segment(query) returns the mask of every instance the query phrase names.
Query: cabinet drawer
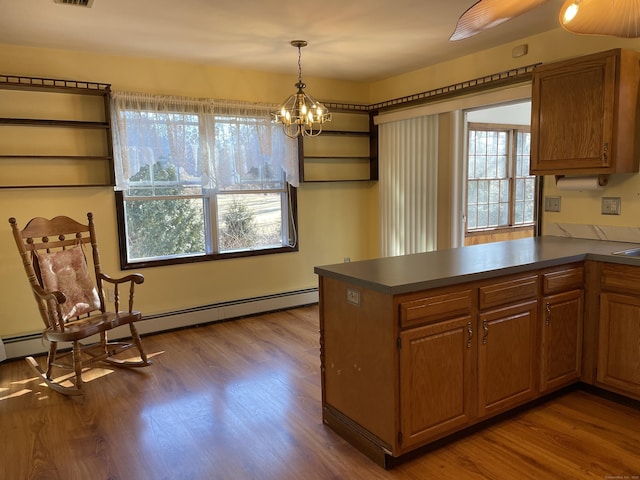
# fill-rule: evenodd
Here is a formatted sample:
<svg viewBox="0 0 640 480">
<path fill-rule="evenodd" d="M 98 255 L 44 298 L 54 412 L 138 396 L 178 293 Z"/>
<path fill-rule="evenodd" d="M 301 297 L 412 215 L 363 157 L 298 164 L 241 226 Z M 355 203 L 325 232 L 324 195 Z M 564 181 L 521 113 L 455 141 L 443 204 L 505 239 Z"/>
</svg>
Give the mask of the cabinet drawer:
<svg viewBox="0 0 640 480">
<path fill-rule="evenodd" d="M 624 292 L 634 294 L 640 294 L 640 267 L 631 266 L 616 264 L 604 264 L 602 269 L 601 278 L 601 289 L 616 292 Z"/>
<path fill-rule="evenodd" d="M 581 266 L 577 267 L 573 267 L 555 271 L 543 273 L 542 278 L 542 284 L 543 294 L 552 294 L 584 287 L 584 267 Z"/>
<path fill-rule="evenodd" d="M 470 313 L 472 308 L 472 290 L 468 289 L 464 290 L 432 295 L 410 301 L 403 302 L 399 304 L 400 314 L 400 326 L 403 328 L 432 322 Z"/>
<path fill-rule="evenodd" d="M 479 288 L 479 307 L 481 310 L 491 308 L 518 301 L 533 298 L 537 296 L 538 289 L 537 274 L 524 277 L 518 278 L 503 282 L 483 286 Z"/>
</svg>

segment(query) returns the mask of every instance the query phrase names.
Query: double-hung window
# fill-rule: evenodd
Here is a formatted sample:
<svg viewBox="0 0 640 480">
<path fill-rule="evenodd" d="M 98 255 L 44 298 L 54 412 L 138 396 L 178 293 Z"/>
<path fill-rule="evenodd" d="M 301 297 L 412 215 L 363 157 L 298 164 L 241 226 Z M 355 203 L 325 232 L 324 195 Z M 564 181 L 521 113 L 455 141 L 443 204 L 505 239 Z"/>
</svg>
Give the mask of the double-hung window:
<svg viewBox="0 0 640 480">
<path fill-rule="evenodd" d="M 112 101 L 112 114 L 114 129 L 114 161 L 116 172 L 116 194 L 122 268 L 128 268 L 284 252 L 297 250 L 296 223 L 297 143 L 284 135 L 281 128 L 271 123 L 270 113 L 274 106 L 224 101 L 115 92 Z"/>
<path fill-rule="evenodd" d="M 467 214 L 467 232 L 495 229 L 515 228 L 533 225 L 535 221 L 536 177 L 529 175 L 530 134 L 527 126 L 496 126 L 469 123 L 468 128 Z"/>
</svg>

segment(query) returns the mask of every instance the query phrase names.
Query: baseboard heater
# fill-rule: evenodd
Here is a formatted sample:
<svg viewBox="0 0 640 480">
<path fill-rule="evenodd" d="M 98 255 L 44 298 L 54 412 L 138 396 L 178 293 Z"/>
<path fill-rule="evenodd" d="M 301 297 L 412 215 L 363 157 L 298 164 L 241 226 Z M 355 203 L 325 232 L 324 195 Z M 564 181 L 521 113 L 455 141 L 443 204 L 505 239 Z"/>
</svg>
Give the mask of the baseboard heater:
<svg viewBox="0 0 640 480">
<path fill-rule="evenodd" d="M 143 320 L 136 323 L 139 332 L 143 335 L 163 332 L 188 327 L 198 326 L 225 320 L 230 320 L 263 313 L 318 303 L 318 288 L 307 289 L 256 297 L 229 301 L 157 314 L 143 315 Z M 0 348 L 4 343 L 4 348 L 7 359 L 18 358 L 47 353 L 48 345 L 43 341 L 40 333 L 3 338 L 0 344 Z M 127 325 L 111 330 L 109 339 L 125 338 L 130 334 Z"/>
</svg>

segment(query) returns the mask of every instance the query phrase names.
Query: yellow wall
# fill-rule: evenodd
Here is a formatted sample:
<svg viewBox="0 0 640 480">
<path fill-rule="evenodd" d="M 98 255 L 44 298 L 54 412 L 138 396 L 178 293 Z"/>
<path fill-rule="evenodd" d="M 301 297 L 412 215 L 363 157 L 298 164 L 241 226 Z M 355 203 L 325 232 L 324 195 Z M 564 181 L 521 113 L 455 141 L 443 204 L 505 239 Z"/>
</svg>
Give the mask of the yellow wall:
<svg viewBox="0 0 640 480">
<path fill-rule="evenodd" d="M 405 96 L 516 68 L 539 63 L 547 63 L 614 48 L 624 48 L 640 50 L 640 39 L 623 39 L 608 37 L 574 35 L 559 28 L 551 31 L 467 56 L 391 78 L 376 82 L 371 85 L 371 103 Z M 626 175 L 619 174 L 610 176 L 609 186 L 605 190 L 588 192 L 572 191 L 557 192 L 554 177 L 545 177 L 544 195 L 561 196 L 561 213 L 542 213 L 543 234 L 547 232 L 549 223 L 564 223 L 636 227 L 640 225 L 640 174 Z M 438 248 L 447 248 L 447 229 L 451 227 L 450 219 L 452 214 L 445 195 L 439 192 L 438 219 Z M 439 164 L 439 188 L 449 188 L 451 183 L 445 183 L 446 175 L 443 171 L 450 172 L 454 158 L 447 154 L 446 146 L 441 146 Z M 621 216 L 600 215 L 601 196 L 621 197 Z M 528 44 L 528 55 L 513 60 L 511 53 L 514 46 Z M 446 140 L 446 133 L 440 131 L 440 141 Z M 441 120 L 440 129 L 446 125 Z"/>
<path fill-rule="evenodd" d="M 305 184 L 298 190 L 300 252 L 293 253 L 142 269 L 146 283 L 138 290 L 136 307 L 146 314 L 162 313 L 220 302 L 317 287 L 317 278 L 313 272 L 313 266 L 341 262 L 348 256 L 353 261 L 374 256 L 378 251 L 378 238 L 362 232 L 377 232 L 374 213 L 377 196 L 375 182 Z M 292 93 L 296 75 L 277 75 L 185 63 L 0 45 L 1 74 L 7 74 L 111 83 L 114 90 L 129 90 L 160 94 L 233 99 L 278 103 Z M 37 216 L 51 217 L 62 214 L 79 219 L 85 218 L 87 211 L 93 211 L 99 237 L 103 269 L 114 276 L 119 273 L 115 202 L 112 188 L 0 189 L 0 221 L 5 222 L 0 237 L 0 304 L 4 305 L 0 318 L 0 337 L 31 333 L 42 328 L 6 219 L 13 216 L 23 225 L 31 218 Z M 367 85 L 309 78 L 307 83 L 315 96 L 332 101 L 363 103 L 368 101 Z"/>
<path fill-rule="evenodd" d="M 539 63 L 545 63 L 613 48 L 625 48 L 640 50 L 640 39 L 620 39 L 605 37 L 573 35 L 560 28 L 551 31 L 453 60 L 373 83 L 371 87 L 371 99 L 372 103 L 400 97 L 458 83 L 492 74 Z M 512 58 L 512 48 L 522 44 L 528 44 L 528 54 L 518 58 Z"/>
<path fill-rule="evenodd" d="M 313 272 L 313 266 L 341 262 L 348 256 L 353 261 L 377 256 L 379 251 L 378 192 L 376 182 L 350 182 L 342 183 L 303 184 L 298 191 L 300 251 L 295 253 L 144 269 L 145 284 L 140 288 L 137 307 L 149 315 L 231 300 L 315 287 L 318 281 Z M 48 77 L 111 83 L 114 90 L 127 90 L 172 95 L 235 99 L 278 103 L 291 93 L 295 76 L 139 58 L 119 57 L 67 51 L 0 45 L 1 74 Z M 619 46 L 640 49 L 640 42 L 576 36 L 555 29 L 550 32 L 487 51 L 371 84 L 314 78 L 305 79 L 314 96 L 329 101 L 367 104 L 390 99 L 542 61 L 546 62 Z M 62 214 L 82 219 L 88 210 L 94 212 L 99 236 L 104 270 L 116 276 L 119 272 L 116 222 L 113 191 L 103 188 L 75 188 L 71 189 L 0 189 L 0 221 L 15 215 L 21 223 L 35 216 L 51 217 Z M 4 307 L 0 316 L 0 337 L 35 332 L 42 327 L 6 222 L 0 237 L 0 304 Z M 624 179 L 613 178 L 607 196 L 622 196 L 622 216 L 605 219 L 627 225 L 637 225 L 640 199 L 640 181 L 637 174 Z M 600 222 L 598 199 L 578 192 L 563 193 L 563 211 L 550 221 Z M 446 191 L 439 193 L 439 248 L 446 248 L 449 237 L 451 210 Z M 448 147 L 442 147 L 439 171 L 440 184 L 450 189 L 453 158 Z M 511 58 L 512 46 L 529 43 L 529 55 L 515 60 Z M 448 138 L 447 132 L 441 132 L 441 138 Z"/>
<path fill-rule="evenodd" d="M 561 197 L 561 212 L 544 212 L 543 234 L 549 233 L 550 225 L 554 223 L 622 227 L 640 227 L 640 174 L 614 174 L 609 177 L 608 185 L 601 190 L 585 191 L 559 191 L 556 187 L 555 177 L 549 176 L 545 177 L 544 196 Z M 620 215 L 605 215 L 601 214 L 602 197 L 621 197 Z M 640 237 L 636 239 L 628 239 L 640 243 Z"/>
</svg>

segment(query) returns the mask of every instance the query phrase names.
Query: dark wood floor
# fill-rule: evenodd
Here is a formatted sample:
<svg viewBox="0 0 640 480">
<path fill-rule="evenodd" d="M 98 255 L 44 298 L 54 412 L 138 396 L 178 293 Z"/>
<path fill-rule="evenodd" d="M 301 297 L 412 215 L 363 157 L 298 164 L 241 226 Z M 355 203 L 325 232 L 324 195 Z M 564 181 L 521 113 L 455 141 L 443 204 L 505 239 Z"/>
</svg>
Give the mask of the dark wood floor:
<svg viewBox="0 0 640 480">
<path fill-rule="evenodd" d="M 39 384 L 24 360 L 0 362 L 0 478 L 9 480 L 38 479 L 109 479 L 113 480 L 206 479 L 312 480 L 319 479 L 456 479 L 573 479 L 640 478 L 640 411 L 582 391 L 572 392 L 519 414 L 387 471 L 376 465 L 321 423 L 317 305 L 148 337 L 144 338 L 155 365 L 141 370 L 93 370 L 84 397 L 64 397 Z"/>
</svg>

